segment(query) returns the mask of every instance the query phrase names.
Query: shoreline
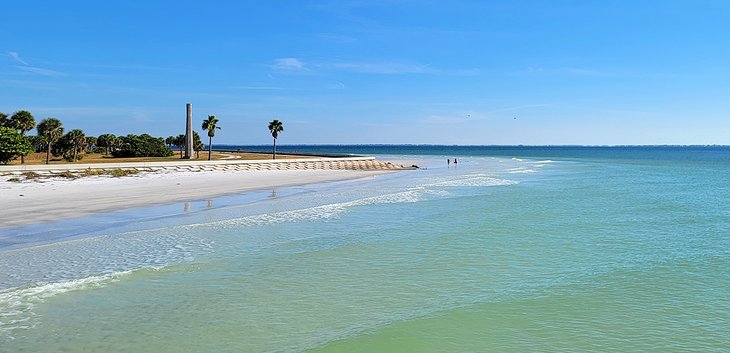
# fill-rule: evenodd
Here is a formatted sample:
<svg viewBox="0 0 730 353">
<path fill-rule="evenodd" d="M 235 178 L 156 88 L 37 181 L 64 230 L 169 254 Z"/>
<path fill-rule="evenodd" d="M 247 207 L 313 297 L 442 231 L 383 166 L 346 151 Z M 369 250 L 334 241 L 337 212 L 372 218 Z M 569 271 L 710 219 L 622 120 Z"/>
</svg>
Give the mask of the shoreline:
<svg viewBox="0 0 730 353">
<path fill-rule="evenodd" d="M 144 172 L 134 176 L 115 178 L 106 176 L 88 177 L 73 180 L 51 179 L 40 182 L 29 182 L 15 183 L 4 180 L 0 181 L 0 200 L 8 206 L 0 216 L 0 231 L 11 228 L 39 224 L 128 209 L 181 202 L 203 200 L 209 198 L 274 188 L 359 179 L 393 172 L 397 170 L 358 170 L 300 169 L 275 170 L 213 171 L 183 172 L 179 171 L 153 172 Z"/>
</svg>

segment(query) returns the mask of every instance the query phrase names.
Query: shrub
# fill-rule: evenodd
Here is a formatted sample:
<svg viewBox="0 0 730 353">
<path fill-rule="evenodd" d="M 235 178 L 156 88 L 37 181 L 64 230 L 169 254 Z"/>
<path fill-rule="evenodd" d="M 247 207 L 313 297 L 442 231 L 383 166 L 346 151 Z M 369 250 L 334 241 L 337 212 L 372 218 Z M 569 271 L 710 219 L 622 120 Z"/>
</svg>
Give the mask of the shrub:
<svg viewBox="0 0 730 353">
<path fill-rule="evenodd" d="M 164 157 L 171 156 L 173 153 L 169 147 L 165 145 L 165 142 L 163 138 L 156 138 L 147 134 L 137 135 L 130 134 L 130 135 L 118 137 L 119 141 L 119 148 L 111 153 L 115 157 Z"/>
</svg>

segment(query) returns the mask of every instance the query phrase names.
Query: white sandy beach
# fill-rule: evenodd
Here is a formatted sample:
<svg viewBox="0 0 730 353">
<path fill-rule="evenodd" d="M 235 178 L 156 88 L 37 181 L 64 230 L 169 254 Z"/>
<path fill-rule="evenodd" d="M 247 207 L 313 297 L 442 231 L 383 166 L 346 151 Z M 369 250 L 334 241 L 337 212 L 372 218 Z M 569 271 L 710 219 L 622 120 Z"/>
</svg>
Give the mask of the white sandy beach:
<svg viewBox="0 0 730 353">
<path fill-rule="evenodd" d="M 0 228 L 47 222 L 99 213 L 158 204 L 199 200 L 224 195 L 271 188 L 371 177 L 388 172 L 380 171 L 327 170 L 266 170 L 268 171 L 163 172 L 145 173 L 134 176 L 116 178 L 105 176 L 89 177 L 73 180 L 53 179 L 15 183 L 0 179 L 0 204 L 2 208 L 0 215 Z"/>
</svg>

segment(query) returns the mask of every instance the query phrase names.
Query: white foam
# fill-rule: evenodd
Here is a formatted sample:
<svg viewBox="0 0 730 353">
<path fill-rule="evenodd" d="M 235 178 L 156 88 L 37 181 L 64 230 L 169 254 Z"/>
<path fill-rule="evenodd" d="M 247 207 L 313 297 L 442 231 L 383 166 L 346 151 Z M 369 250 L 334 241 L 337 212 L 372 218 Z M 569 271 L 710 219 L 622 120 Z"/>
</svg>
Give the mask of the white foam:
<svg viewBox="0 0 730 353">
<path fill-rule="evenodd" d="M 499 186 L 514 185 L 518 183 L 515 181 L 485 176 L 471 176 L 469 177 L 435 183 L 426 185 L 432 187 L 484 187 Z"/>
<path fill-rule="evenodd" d="M 522 174 L 537 173 L 537 171 L 530 169 L 522 167 L 517 167 L 519 168 L 512 168 L 507 170 L 508 173 L 511 174 Z"/>
<path fill-rule="evenodd" d="M 54 283 L 39 283 L 29 286 L 7 289 L 0 291 L 0 338 L 5 337 L 13 339 L 12 335 L 13 331 L 20 329 L 30 329 L 36 326 L 35 319 L 36 315 L 33 311 L 35 306 L 44 302 L 49 298 L 61 294 L 73 291 L 82 290 L 101 287 L 109 283 L 116 282 L 122 277 L 134 271 L 123 271 L 108 274 Z"/>
<path fill-rule="evenodd" d="M 303 209 L 263 214 L 209 223 L 192 225 L 188 227 L 213 226 L 241 226 L 258 225 L 309 220 L 326 220 L 336 218 L 342 215 L 351 207 L 378 204 L 406 203 L 419 202 L 425 194 L 439 194 L 426 189 L 422 187 L 416 187 L 406 191 L 360 199 L 346 202 L 317 206 Z"/>
</svg>

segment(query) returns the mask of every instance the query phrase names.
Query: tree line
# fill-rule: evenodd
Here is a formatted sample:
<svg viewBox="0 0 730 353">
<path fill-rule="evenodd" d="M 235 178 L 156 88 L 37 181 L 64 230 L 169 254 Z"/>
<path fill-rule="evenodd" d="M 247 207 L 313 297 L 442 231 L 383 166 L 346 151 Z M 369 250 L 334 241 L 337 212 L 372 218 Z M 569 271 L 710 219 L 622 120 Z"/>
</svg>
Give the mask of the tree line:
<svg viewBox="0 0 730 353">
<path fill-rule="evenodd" d="M 73 129 L 65 133 L 62 122 L 55 118 L 49 117 L 42 120 L 37 124 L 33 115 L 28 111 L 20 110 L 10 116 L 0 111 L 0 164 L 6 164 L 15 159 L 20 158 L 22 163 L 26 163 L 24 157 L 34 152 L 46 152 L 45 164 L 49 163 L 52 157 L 62 157 L 65 161 L 73 162 L 82 159 L 85 153 L 101 153 L 115 157 L 167 157 L 173 155 L 173 147 L 179 149 L 182 158 L 182 150 L 185 145 L 185 135 L 171 136 L 164 139 L 160 137 L 154 137 L 147 134 L 119 136 L 112 134 L 103 134 L 96 137 L 87 135 L 80 129 Z M 219 121 L 215 115 L 210 115 L 202 123 L 201 129 L 206 132 L 209 138 L 208 149 L 208 161 L 212 158 L 212 142 L 216 130 L 222 129 L 218 125 Z M 274 140 L 273 147 L 273 159 L 276 159 L 276 144 L 278 136 L 284 129 L 282 121 L 274 120 L 269 123 L 268 128 Z M 193 147 L 199 159 L 199 152 L 205 148 L 198 133 L 193 131 Z M 26 135 L 30 130 L 37 129 L 37 135 Z"/>
<path fill-rule="evenodd" d="M 72 162 L 82 159 L 85 153 L 101 153 L 115 157 L 165 157 L 173 155 L 173 151 L 166 145 L 164 139 L 146 134 L 136 135 L 117 136 L 113 134 L 103 134 L 96 137 L 87 135 L 80 129 L 72 129 L 66 133 L 62 121 L 51 117 L 41 120 L 37 125 L 34 116 L 28 111 L 22 110 L 16 112 L 10 116 L 0 112 L 0 163 L 5 164 L 20 157 L 21 163 L 25 163 L 25 156 L 34 152 L 46 152 L 45 164 L 49 163 L 52 157 L 60 157 L 67 161 Z M 37 129 L 37 135 L 26 135 L 33 129 Z"/>
</svg>

